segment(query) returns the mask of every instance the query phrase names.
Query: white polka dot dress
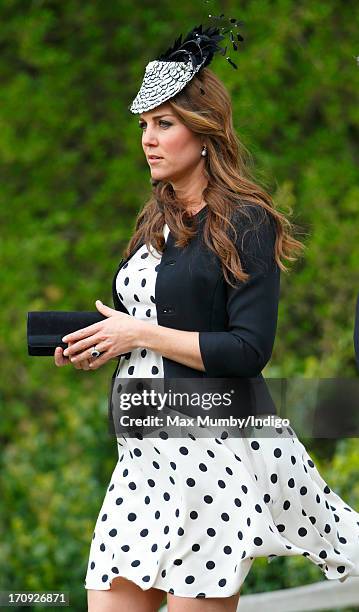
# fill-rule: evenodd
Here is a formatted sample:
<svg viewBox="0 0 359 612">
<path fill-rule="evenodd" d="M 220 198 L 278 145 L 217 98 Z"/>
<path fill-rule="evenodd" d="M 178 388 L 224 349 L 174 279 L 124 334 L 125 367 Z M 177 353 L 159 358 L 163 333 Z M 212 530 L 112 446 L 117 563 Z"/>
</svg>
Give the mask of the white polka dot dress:
<svg viewBox="0 0 359 612">
<path fill-rule="evenodd" d="M 224 430 L 220 436 L 196 437 L 187 428 L 182 438 L 169 437 L 164 430 L 157 438 L 137 436 L 117 438 L 118 460 L 113 472 L 94 528 L 84 585 L 86 589 L 109 590 L 115 577 L 122 576 L 146 590 L 152 587 L 180 596 L 198 598 L 231 596 L 239 591 L 256 557 L 266 557 L 269 562 L 280 556 L 302 555 L 318 566 L 327 578 L 343 581 L 349 576 L 359 576 L 359 513 L 345 503 L 323 480 L 310 456 L 291 428 L 271 428 L 271 437 L 233 437 Z M 157 324 L 154 294 L 157 268 L 162 255 L 154 250 L 149 252 L 144 244 L 119 271 L 116 281 L 118 295 L 131 315 Z M 163 377 L 162 357 L 159 353 L 139 348 L 121 358 L 116 378 Z M 169 230 L 165 225 L 165 239 Z"/>
</svg>

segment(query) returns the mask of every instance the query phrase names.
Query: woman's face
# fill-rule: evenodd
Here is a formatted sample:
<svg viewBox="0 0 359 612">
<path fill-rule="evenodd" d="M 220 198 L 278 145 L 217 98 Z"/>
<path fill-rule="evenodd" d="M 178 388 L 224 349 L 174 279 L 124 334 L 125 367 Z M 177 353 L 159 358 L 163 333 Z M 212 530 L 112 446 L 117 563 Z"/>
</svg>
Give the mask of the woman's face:
<svg viewBox="0 0 359 612">
<path fill-rule="evenodd" d="M 141 114 L 139 120 L 139 124 L 142 131 L 142 146 L 151 170 L 151 177 L 156 180 L 165 180 L 174 184 L 191 175 L 197 166 L 204 163 L 204 159 L 201 155 L 202 146 L 200 138 L 184 125 L 173 113 L 170 104 L 165 103 L 152 110 Z M 150 155 L 161 157 L 156 161 L 151 161 Z"/>
</svg>

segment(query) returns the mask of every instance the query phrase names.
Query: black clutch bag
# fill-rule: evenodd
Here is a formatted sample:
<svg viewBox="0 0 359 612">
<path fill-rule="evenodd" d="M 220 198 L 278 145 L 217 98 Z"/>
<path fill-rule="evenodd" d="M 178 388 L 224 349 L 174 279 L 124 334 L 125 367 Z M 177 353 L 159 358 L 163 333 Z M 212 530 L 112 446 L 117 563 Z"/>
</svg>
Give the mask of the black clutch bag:
<svg viewBox="0 0 359 612">
<path fill-rule="evenodd" d="M 98 312 L 86 311 L 76 311 L 72 312 L 64 311 L 30 311 L 27 316 L 27 331 L 28 353 L 31 356 L 49 356 L 54 355 L 56 346 L 61 346 L 64 350 L 69 344 L 62 342 L 62 337 L 66 335 L 106 319 L 107 317 Z"/>
</svg>

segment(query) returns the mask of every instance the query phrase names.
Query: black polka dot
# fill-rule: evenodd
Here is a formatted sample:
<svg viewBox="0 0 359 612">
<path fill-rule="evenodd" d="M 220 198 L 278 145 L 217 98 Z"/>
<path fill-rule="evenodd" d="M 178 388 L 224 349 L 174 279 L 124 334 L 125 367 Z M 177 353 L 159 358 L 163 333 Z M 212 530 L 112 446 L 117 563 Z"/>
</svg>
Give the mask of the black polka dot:
<svg viewBox="0 0 359 612">
<path fill-rule="evenodd" d="M 321 550 L 319 553 L 319 557 L 323 559 L 327 558 L 327 552 L 325 550 Z"/>
</svg>

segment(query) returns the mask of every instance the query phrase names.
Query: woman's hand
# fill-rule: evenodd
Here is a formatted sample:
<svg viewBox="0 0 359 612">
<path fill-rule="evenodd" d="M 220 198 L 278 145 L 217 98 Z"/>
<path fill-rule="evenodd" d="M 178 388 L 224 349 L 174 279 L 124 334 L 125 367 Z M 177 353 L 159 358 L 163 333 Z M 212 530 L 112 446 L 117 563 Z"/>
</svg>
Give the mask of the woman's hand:
<svg viewBox="0 0 359 612">
<path fill-rule="evenodd" d="M 66 335 L 61 339 L 69 345 L 61 354 L 61 347 L 57 347 L 55 353 L 55 360 L 57 365 L 65 365 L 70 362 L 78 369 L 97 369 L 111 359 L 118 358 L 119 354 L 124 354 L 130 352 L 139 346 L 138 340 L 143 325 L 148 325 L 148 323 L 139 320 L 132 316 L 113 309 L 103 304 L 97 299 L 96 306 L 101 313 L 107 317 L 107 319 L 94 324 Z M 103 354 L 96 358 L 91 357 L 91 351 L 94 346 Z"/>
<path fill-rule="evenodd" d="M 67 365 L 71 363 L 69 358 L 63 356 L 63 351 L 62 347 L 56 347 L 54 355 L 55 362 L 56 366 L 61 367 Z M 73 364 L 76 369 L 88 370 L 92 369 L 89 366 L 90 361 L 87 359 Z M 68 345 L 71 346 L 74 342 L 68 342 Z"/>
</svg>

